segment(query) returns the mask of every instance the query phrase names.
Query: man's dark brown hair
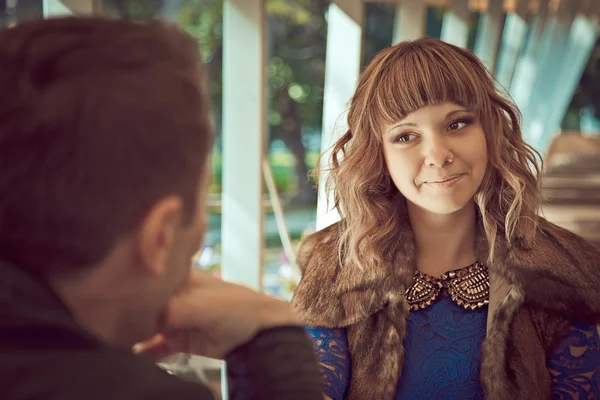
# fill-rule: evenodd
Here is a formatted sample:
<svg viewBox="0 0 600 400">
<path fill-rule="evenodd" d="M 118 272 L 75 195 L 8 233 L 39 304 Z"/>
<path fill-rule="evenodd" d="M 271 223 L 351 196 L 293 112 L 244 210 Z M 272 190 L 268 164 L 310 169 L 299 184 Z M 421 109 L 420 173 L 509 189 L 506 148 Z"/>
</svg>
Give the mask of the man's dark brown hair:
<svg viewBox="0 0 600 400">
<path fill-rule="evenodd" d="M 28 22 L 0 31 L 0 258 L 25 268 L 44 273 L 93 265 L 101 261 L 122 236 L 134 230 L 153 204 L 164 196 L 177 195 L 183 199 L 187 219 L 193 218 L 199 182 L 213 143 L 208 98 L 203 88 L 198 43 L 178 29 L 161 22 L 139 23 L 98 18 L 62 18 Z"/>
</svg>

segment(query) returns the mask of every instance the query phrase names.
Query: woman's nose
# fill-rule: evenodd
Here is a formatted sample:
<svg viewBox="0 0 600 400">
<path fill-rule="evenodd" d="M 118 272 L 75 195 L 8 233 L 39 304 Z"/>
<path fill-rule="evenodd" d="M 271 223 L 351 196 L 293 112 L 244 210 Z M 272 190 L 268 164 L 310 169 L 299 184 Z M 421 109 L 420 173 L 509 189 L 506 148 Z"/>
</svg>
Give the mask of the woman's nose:
<svg viewBox="0 0 600 400">
<path fill-rule="evenodd" d="M 444 165 L 453 161 L 453 155 L 450 149 L 444 142 L 440 137 L 435 139 L 431 140 L 426 149 L 425 153 L 424 162 L 426 166 L 433 167 L 443 167 Z"/>
</svg>

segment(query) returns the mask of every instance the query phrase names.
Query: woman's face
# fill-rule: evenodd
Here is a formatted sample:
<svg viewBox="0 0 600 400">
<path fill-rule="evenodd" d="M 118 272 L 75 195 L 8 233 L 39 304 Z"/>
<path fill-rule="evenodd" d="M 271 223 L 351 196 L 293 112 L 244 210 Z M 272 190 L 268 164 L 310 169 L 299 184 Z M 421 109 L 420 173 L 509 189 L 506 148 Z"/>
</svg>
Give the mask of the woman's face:
<svg viewBox="0 0 600 400">
<path fill-rule="evenodd" d="M 436 105 L 426 106 L 409 114 L 402 120 L 384 127 L 383 138 L 383 147 L 387 168 L 393 182 L 408 202 L 426 211 L 437 214 L 448 214 L 460 210 L 473 201 L 474 196 L 482 182 L 488 163 L 486 139 L 480 122 L 472 112 L 461 106 L 449 102 Z"/>
</svg>

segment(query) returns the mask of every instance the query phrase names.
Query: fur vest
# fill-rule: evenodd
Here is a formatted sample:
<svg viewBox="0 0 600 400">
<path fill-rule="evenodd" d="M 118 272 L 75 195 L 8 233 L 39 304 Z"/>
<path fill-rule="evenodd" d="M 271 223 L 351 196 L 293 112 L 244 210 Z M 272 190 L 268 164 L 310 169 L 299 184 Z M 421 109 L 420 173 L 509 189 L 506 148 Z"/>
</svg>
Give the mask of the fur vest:
<svg viewBox="0 0 600 400">
<path fill-rule="evenodd" d="M 549 399 L 551 395 L 551 378 L 546 366 L 546 358 L 567 331 L 574 320 L 598 324 L 600 320 L 600 251 L 580 237 L 541 218 L 534 245 L 528 248 L 514 244 L 510 246 L 499 235 L 495 250 L 495 262 L 488 266 L 490 278 L 490 297 L 486 337 L 482 345 L 481 384 L 487 400 L 520 399 Z M 329 328 L 343 327 L 347 329 L 352 371 L 350 384 L 346 398 L 352 400 L 392 400 L 402 373 L 404 350 L 403 345 L 409 308 L 404 291 L 411 285 L 415 268 L 413 235 L 407 222 L 403 231 L 399 232 L 395 247 L 387 250 L 385 263 L 372 267 L 354 268 L 350 265 L 340 266 L 338 249 L 340 222 L 305 238 L 300 247 L 297 261 L 304 275 L 293 297 L 293 305 L 304 323 L 309 326 Z M 480 228 L 476 246 L 479 260 L 487 260 L 487 241 Z"/>
</svg>

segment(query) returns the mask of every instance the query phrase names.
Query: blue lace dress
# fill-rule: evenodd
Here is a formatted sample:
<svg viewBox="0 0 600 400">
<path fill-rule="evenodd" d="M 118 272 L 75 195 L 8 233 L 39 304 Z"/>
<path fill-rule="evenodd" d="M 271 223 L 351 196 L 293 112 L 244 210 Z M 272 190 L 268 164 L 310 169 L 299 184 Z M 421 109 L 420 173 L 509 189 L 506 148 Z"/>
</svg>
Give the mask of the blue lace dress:
<svg viewBox="0 0 600 400">
<path fill-rule="evenodd" d="M 398 384 L 395 399 L 412 399 L 471 400 L 484 399 L 479 378 L 481 356 L 480 346 L 486 334 L 487 306 L 476 310 L 466 310 L 452 302 L 448 296 L 440 296 L 430 307 L 411 312 L 407 324 L 407 329 L 404 345 L 406 351 L 402 376 Z M 595 325 L 575 324 L 546 363 L 553 379 L 553 399 L 600 399 L 600 336 Z M 334 400 L 342 400 L 345 396 L 351 375 L 348 345 L 345 329 L 327 329 L 306 327 L 321 363 L 326 387 L 326 394 Z"/>
</svg>

